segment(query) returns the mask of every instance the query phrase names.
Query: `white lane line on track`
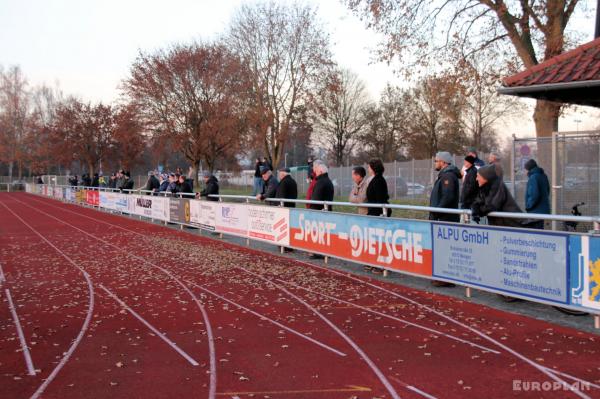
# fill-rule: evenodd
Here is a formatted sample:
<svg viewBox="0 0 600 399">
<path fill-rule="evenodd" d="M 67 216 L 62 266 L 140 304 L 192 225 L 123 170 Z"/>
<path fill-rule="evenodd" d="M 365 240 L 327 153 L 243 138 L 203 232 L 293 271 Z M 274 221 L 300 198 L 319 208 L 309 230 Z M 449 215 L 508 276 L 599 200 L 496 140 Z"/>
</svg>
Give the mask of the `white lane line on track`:
<svg viewBox="0 0 600 399">
<path fill-rule="evenodd" d="M 6 280 L 2 267 L 1 263 L 0 265 L 0 284 L 6 282 Z"/>
<path fill-rule="evenodd" d="M 202 314 L 206 330 L 208 340 L 210 372 L 209 377 L 209 399 L 214 399 L 216 396 L 217 377 L 216 372 L 216 352 L 214 344 L 214 338 L 211 324 L 206 311 L 204 307 L 199 300 L 193 293 L 188 286 L 184 284 L 181 280 L 165 269 L 139 256 L 125 252 L 123 249 L 101 238 L 87 232 L 71 224 L 18 200 L 14 200 L 36 211 L 62 223 L 80 232 L 122 252 L 126 255 L 149 265 L 161 271 L 171 278 L 181 287 L 187 292 L 194 301 Z"/>
<path fill-rule="evenodd" d="M 391 379 L 408 389 L 422 396 L 427 399 L 437 399 L 437 397 L 427 393 L 420 389 L 414 386 L 405 383 L 397 378 L 392 376 Z"/>
<path fill-rule="evenodd" d="M 113 293 L 101 284 L 98 286 L 103 290 L 112 298 L 117 302 L 125 309 L 141 322 L 160 338 L 190 363 L 194 366 L 198 366 L 200 364 L 184 351 L 175 343 L 153 326 L 125 303 Z"/>
<path fill-rule="evenodd" d="M 554 371 L 550 371 L 544 366 L 542 366 L 516 351 L 498 341 L 479 330 L 463 323 L 447 315 L 419 302 L 405 296 L 350 275 L 345 274 L 334 270 L 330 270 L 322 267 L 305 262 L 300 262 L 323 270 L 327 270 L 331 272 L 372 287 L 378 290 L 388 293 L 393 296 L 397 297 L 414 304 L 449 321 L 466 329 L 493 343 L 524 362 L 530 365 L 553 380 L 560 383 L 565 389 L 578 396 L 585 399 L 590 399 L 590 397 L 559 377 Z"/>
<path fill-rule="evenodd" d="M 282 291 L 302 304 L 320 318 L 328 325 L 354 349 L 357 353 L 367 364 L 375 374 L 394 399 L 399 399 L 400 397 L 392 385 L 387 378 L 374 362 L 369 357 L 355 342 L 338 327 L 326 317 L 322 315 L 319 311 L 298 296 L 292 293 L 282 286 L 265 277 L 239 266 L 235 266 L 235 267 L 248 273 L 272 285 L 276 288 Z"/>
<path fill-rule="evenodd" d="M 583 382 L 595 387 L 596 385 L 584 380 L 569 375 L 556 370 L 548 368 L 526 358 L 524 361 L 564 386 L 568 386 L 568 383 L 559 378 L 556 378 L 542 371 L 546 369 L 549 373 L 554 375 L 559 374 L 572 379 Z M 129 232 L 145 238 L 144 234 L 104 221 L 95 219 L 86 215 L 61 207 L 49 204 L 47 201 L 35 200 L 33 201 L 44 204 L 86 218 Z M 377 286 L 352 276 L 347 272 L 348 274 L 335 270 L 326 268 L 315 264 L 294 259 L 294 261 L 320 270 L 338 275 L 355 280 L 363 284 L 371 285 L 377 289 L 381 289 L 386 290 Z M 518 353 L 475 329 L 472 331 L 504 349 L 509 353 L 522 360 L 519 356 L 523 356 Z M 449 316 L 442 315 L 455 324 L 458 323 L 469 330 L 471 330 L 470 326 L 465 325 Z M 427 306 L 411 299 L 407 298 L 405 299 L 421 307 Z M 574 393 L 583 398 L 590 398 L 576 390 Z M 247 249 L 234 243 L 227 244 L 243 249 Z M 574 390 L 570 386 L 568 390 Z"/>
<path fill-rule="evenodd" d="M 87 314 L 81 329 L 79 333 L 69 348 L 60 361 L 44 381 L 38 388 L 31 397 L 31 399 L 35 399 L 39 398 L 48 386 L 54 379 L 70 358 L 79 344 L 82 340 L 92 318 L 94 307 L 94 289 L 90 277 L 86 271 L 74 262 L 62 251 L 58 248 L 15 213 L 1 201 L 0 204 L 10 212 L 32 231 L 50 246 L 53 248 L 72 265 L 79 270 L 80 270 L 85 279 L 88 286 L 89 298 Z"/>
<path fill-rule="evenodd" d="M 389 319 L 394 320 L 407 325 L 427 331 L 433 334 L 440 335 L 453 340 L 475 347 L 482 349 L 482 350 L 496 354 L 500 354 L 500 352 L 495 350 L 449 334 L 415 323 L 410 322 L 406 320 L 381 312 L 332 296 L 303 287 L 290 282 L 284 281 L 280 279 L 275 280 L 279 282 L 326 298 L 343 303 L 348 305 Z"/>
<path fill-rule="evenodd" d="M 595 388 L 600 389 L 600 385 L 596 384 L 593 383 L 579 378 L 566 373 L 561 372 L 547 367 L 545 367 L 548 371 L 561 375 L 565 377 L 584 384 Z"/>
<path fill-rule="evenodd" d="M 192 282 L 187 281 L 189 284 L 194 286 L 203 291 L 237 307 L 240 309 L 250 313 L 263 320 L 265 320 L 275 325 L 296 335 L 313 343 L 342 357 L 347 356 L 344 352 L 339 351 L 323 343 L 297 331 L 278 322 L 268 317 L 254 311 L 242 305 L 228 299 L 202 286 Z"/>
<path fill-rule="evenodd" d="M 13 302 L 11 294 L 9 289 L 4 289 L 7 297 L 8 303 L 18 335 L 22 349 L 22 351 L 28 371 L 28 375 L 32 376 L 36 375 L 35 369 L 31 357 L 27 344 L 15 306 Z"/>
</svg>

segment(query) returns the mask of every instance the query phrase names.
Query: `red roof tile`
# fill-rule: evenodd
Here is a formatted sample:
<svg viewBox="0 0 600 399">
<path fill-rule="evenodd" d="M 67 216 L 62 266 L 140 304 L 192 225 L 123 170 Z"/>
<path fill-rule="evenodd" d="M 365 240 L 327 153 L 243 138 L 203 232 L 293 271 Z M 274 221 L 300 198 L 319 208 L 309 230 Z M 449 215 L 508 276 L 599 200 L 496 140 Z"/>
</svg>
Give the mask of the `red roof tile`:
<svg viewBox="0 0 600 399">
<path fill-rule="evenodd" d="M 503 87 L 509 87 L 535 86 L 537 85 L 576 82 L 595 80 L 600 80 L 600 37 L 570 51 L 561 54 L 515 75 L 508 77 L 503 80 Z"/>
</svg>

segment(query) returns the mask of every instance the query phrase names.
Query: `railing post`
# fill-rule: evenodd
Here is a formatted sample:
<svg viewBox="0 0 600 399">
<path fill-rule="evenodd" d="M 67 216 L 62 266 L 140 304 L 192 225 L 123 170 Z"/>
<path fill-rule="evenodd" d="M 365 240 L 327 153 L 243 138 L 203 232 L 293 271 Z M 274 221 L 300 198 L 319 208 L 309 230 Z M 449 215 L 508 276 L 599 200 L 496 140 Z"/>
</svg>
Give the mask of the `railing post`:
<svg viewBox="0 0 600 399">
<path fill-rule="evenodd" d="M 222 239 L 224 238 L 224 234 L 223 233 L 219 233 L 219 238 Z M 218 202 L 223 202 L 223 198 L 219 196 Z"/>
<path fill-rule="evenodd" d="M 596 314 L 595 316 L 594 314 L 594 325 L 595 329 L 600 329 L 600 315 Z"/>
</svg>

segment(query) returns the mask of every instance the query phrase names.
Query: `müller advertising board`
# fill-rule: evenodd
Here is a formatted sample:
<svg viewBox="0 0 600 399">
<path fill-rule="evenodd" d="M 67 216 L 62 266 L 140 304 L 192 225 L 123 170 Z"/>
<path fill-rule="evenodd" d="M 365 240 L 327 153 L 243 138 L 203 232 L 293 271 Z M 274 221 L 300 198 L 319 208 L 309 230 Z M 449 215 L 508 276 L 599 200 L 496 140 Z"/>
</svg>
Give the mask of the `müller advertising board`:
<svg viewBox="0 0 600 399">
<path fill-rule="evenodd" d="M 562 304 L 568 303 L 568 235 L 558 233 L 535 233 L 524 230 L 477 227 L 433 223 L 434 276 L 455 281 L 493 289 L 509 294 L 516 294 Z"/>
<path fill-rule="evenodd" d="M 420 275 L 431 276 L 432 272 L 432 255 L 431 232 L 429 223 L 416 221 L 343 214 L 329 212 L 294 209 L 290 209 L 290 246 L 301 249 L 352 261 Z"/>
<path fill-rule="evenodd" d="M 169 199 L 165 198 L 150 196 L 130 195 L 128 199 L 129 207 L 129 211 L 133 214 L 163 221 L 169 221 Z"/>
<path fill-rule="evenodd" d="M 285 246 L 289 246 L 289 208 L 285 208 L 270 206 L 247 206 L 248 218 L 248 237 L 251 238 L 269 242 L 275 244 Z"/>
</svg>

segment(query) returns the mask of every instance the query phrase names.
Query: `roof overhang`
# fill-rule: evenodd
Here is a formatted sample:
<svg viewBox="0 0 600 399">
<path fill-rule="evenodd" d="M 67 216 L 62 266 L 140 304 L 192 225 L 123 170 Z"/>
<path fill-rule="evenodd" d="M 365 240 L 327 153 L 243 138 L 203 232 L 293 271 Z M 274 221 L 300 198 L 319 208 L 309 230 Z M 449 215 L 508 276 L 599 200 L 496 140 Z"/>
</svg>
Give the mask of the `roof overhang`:
<svg viewBox="0 0 600 399">
<path fill-rule="evenodd" d="M 596 107 L 600 107 L 600 96 L 598 95 L 600 88 L 600 80 L 592 80 L 588 81 L 583 81 L 534 85 L 528 86 L 502 87 L 497 90 L 498 93 L 508 95 L 558 102 L 575 104 Z"/>
</svg>

